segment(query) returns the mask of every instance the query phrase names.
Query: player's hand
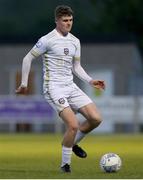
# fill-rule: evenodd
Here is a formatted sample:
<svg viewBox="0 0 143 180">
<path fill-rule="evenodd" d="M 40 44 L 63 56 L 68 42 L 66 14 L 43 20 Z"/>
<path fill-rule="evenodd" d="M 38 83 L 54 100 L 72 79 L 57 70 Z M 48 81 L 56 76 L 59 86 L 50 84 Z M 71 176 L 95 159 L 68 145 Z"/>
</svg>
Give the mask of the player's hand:
<svg viewBox="0 0 143 180">
<path fill-rule="evenodd" d="M 28 94 L 28 88 L 23 86 L 19 86 L 16 90 L 15 93 L 18 94 L 24 95 Z"/>
<path fill-rule="evenodd" d="M 101 90 L 105 90 L 105 82 L 102 80 L 91 80 L 90 83 L 94 88 Z"/>
</svg>

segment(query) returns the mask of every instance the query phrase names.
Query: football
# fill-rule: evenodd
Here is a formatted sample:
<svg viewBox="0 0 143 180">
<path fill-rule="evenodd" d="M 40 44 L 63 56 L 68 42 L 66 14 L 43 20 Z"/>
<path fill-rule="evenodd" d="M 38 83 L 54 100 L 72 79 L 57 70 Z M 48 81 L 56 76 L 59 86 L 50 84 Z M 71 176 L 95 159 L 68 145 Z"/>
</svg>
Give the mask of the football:
<svg viewBox="0 0 143 180">
<path fill-rule="evenodd" d="M 108 154 L 104 154 L 101 158 L 100 163 L 100 167 L 102 171 L 110 173 L 119 171 L 122 165 L 122 162 L 120 157 L 118 157 L 120 156 L 114 153 L 106 153 Z"/>
</svg>

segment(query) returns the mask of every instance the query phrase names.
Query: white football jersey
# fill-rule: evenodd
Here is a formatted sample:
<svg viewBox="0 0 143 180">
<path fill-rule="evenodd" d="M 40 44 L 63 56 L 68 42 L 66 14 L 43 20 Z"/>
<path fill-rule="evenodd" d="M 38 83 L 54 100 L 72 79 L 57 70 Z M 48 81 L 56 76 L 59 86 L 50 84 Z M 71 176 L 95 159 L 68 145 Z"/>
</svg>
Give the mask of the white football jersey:
<svg viewBox="0 0 143 180">
<path fill-rule="evenodd" d="M 67 85 L 72 83 L 73 81 L 73 77 L 72 70 L 73 62 L 74 58 L 76 60 L 80 59 L 80 43 L 79 39 L 74 36 L 70 33 L 67 34 L 67 36 L 63 36 L 54 29 L 54 30 L 39 39 L 39 40 L 33 48 L 32 47 L 31 53 L 35 56 L 37 56 L 42 55 L 43 59 L 44 82 L 44 88 L 45 92 L 47 88 L 49 84 L 67 84 Z"/>
</svg>

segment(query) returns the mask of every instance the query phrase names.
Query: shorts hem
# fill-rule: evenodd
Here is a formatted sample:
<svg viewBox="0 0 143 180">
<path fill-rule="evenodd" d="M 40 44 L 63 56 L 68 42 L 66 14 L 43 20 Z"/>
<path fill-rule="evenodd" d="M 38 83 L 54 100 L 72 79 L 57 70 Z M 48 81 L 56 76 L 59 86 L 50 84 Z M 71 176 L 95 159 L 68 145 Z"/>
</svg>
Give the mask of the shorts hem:
<svg viewBox="0 0 143 180">
<path fill-rule="evenodd" d="M 64 107 L 62 110 L 61 109 L 58 113 L 60 117 L 60 113 L 65 109 L 71 106 L 66 106 L 68 107 Z"/>
<path fill-rule="evenodd" d="M 93 103 L 92 101 L 88 103 L 84 105 L 83 105 L 77 109 L 77 111 L 78 113 L 80 109 L 90 104 L 94 104 Z"/>
</svg>

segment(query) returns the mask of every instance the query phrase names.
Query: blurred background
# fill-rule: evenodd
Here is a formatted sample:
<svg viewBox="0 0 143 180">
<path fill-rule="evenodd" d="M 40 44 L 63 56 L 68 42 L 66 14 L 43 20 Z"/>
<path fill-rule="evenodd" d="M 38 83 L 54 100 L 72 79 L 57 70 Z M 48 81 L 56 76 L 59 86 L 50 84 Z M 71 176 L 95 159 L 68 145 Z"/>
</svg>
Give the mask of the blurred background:
<svg viewBox="0 0 143 180">
<path fill-rule="evenodd" d="M 82 50 L 82 65 L 85 69 L 93 78 L 106 80 L 106 90 L 103 92 L 99 92 L 75 77 L 75 81 L 80 87 L 84 91 L 90 96 L 97 105 L 101 112 L 103 117 L 103 122 L 100 126 L 94 133 L 143 133 L 143 42 L 143 18 L 142 14 L 143 0 L 64 0 L 43 0 L 39 1 L 35 0 L 0 0 L 0 132 L 17 132 L 54 133 L 61 133 L 65 130 L 62 122 L 57 115 L 44 99 L 42 95 L 42 58 L 33 61 L 29 79 L 29 96 L 15 96 L 15 89 L 20 85 L 22 60 L 23 58 L 34 45 L 40 37 L 46 34 L 55 28 L 54 15 L 54 10 L 57 5 L 63 4 L 71 6 L 74 11 L 74 23 L 72 33 L 81 40 Z M 81 122 L 84 118 L 78 115 Z"/>
</svg>

